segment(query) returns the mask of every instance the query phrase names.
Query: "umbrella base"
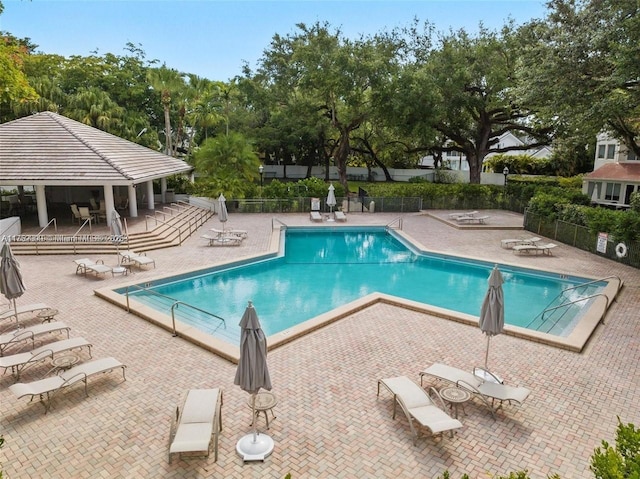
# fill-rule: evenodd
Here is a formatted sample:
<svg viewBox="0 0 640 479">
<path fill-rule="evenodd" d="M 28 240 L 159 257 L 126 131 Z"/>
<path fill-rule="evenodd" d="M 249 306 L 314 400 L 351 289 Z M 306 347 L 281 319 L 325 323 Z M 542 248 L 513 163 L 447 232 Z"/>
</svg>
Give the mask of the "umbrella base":
<svg viewBox="0 0 640 479">
<path fill-rule="evenodd" d="M 258 433 L 254 434 L 252 433 L 244 436 L 237 442 L 236 449 L 237 453 L 242 457 L 244 462 L 251 461 L 262 461 L 272 453 L 274 448 L 274 441 L 270 436 Z"/>
</svg>

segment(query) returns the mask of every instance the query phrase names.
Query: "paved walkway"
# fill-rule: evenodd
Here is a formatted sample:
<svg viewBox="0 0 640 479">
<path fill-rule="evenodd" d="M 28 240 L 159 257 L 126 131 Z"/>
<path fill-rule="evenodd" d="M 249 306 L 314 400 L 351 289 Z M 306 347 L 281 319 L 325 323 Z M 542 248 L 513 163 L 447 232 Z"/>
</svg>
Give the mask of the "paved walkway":
<svg viewBox="0 0 640 479">
<path fill-rule="evenodd" d="M 114 356 L 128 365 L 126 383 L 117 372 L 90 379 L 88 399 L 79 386 L 56 396 L 51 413 L 44 415 L 41 404 L 15 399 L 7 389 L 12 382 L 10 375 L 0 376 L 0 432 L 7 440 L 0 457 L 7 478 L 182 478 L 186 477 L 281 478 L 290 472 L 293 478 L 433 478 L 448 469 L 454 479 L 467 472 L 474 479 L 526 468 L 534 479 L 558 472 L 563 478 L 590 478 L 589 457 L 602 439 L 613 441 L 617 418 L 640 425 L 640 320 L 640 277 L 638 271 L 561 244 L 551 257 L 520 257 L 500 247 L 500 240 L 518 232 L 487 229 L 462 231 L 426 215 L 403 215 L 403 230 L 430 250 L 595 277 L 619 274 L 627 284 L 585 350 L 578 354 L 504 335 L 492 339 L 491 366 L 510 383 L 527 385 L 533 392 L 523 407 L 508 406 L 499 412 L 496 422 L 481 404 L 467 404 L 462 429 L 453 437 L 432 437 L 427 431 L 414 447 L 405 417 L 391 418 L 392 400 L 387 393 L 376 399 L 376 379 L 404 374 L 418 381 L 419 371 L 436 360 L 467 369 L 483 362 L 486 338 L 473 327 L 386 305 L 376 305 L 275 350 L 268 356 L 274 391 L 279 400 L 269 432 L 277 446 L 266 462 L 243 465 L 235 451 L 236 441 L 251 429 L 246 394 L 232 383 L 236 366 L 93 296 L 93 289 L 122 284 L 128 277 L 97 279 L 75 275 L 74 256 L 23 256 L 19 257 L 28 290 L 18 303 L 44 302 L 61 310 L 58 318 L 72 327 L 72 336 L 82 336 L 94 343 L 93 357 Z M 220 386 L 224 390 L 223 423 L 219 458 L 167 461 L 170 418 L 185 389 Z M 158 269 L 135 273 L 142 280 L 202 267 L 214 262 L 260 253 L 268 248 L 273 215 L 231 215 L 228 226 L 249 231 L 249 237 L 240 248 L 209 247 L 197 234 L 181 246 L 152 252 Z M 347 224 L 390 224 L 399 214 L 350 214 Z M 308 215 L 276 215 L 284 223 L 310 225 Z M 49 368 L 45 366 L 25 372 L 24 380 L 33 380 Z M 108 264 L 116 264 L 115 255 L 101 258 Z M 214 217 L 202 230 L 220 225 Z"/>
</svg>

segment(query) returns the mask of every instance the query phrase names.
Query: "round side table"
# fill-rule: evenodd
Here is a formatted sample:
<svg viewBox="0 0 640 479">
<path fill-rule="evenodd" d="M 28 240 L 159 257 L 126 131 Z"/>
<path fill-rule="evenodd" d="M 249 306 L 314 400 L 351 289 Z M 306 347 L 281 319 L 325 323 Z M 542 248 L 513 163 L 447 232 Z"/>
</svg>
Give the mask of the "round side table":
<svg viewBox="0 0 640 479">
<path fill-rule="evenodd" d="M 269 429 L 269 419 L 266 411 L 270 411 L 272 415 L 272 419 L 277 418 L 274 414 L 273 409 L 277 404 L 277 398 L 273 393 L 269 392 L 258 392 L 255 397 L 255 416 L 252 420 L 251 425 L 253 425 L 253 421 L 257 419 L 260 413 L 263 413 L 266 421 L 267 429 Z M 249 408 L 252 408 L 252 396 L 249 396 L 247 404 Z"/>
<path fill-rule="evenodd" d="M 79 362 L 79 356 L 72 354 L 66 354 L 68 355 L 59 356 L 53 359 L 51 363 L 53 367 L 52 370 L 57 372 L 69 369 Z"/>
<path fill-rule="evenodd" d="M 467 391 L 463 389 L 456 387 L 445 387 L 439 391 L 442 398 L 449 403 L 452 408 L 454 412 L 454 418 L 458 419 L 458 406 L 462 405 L 464 413 L 464 406 L 463 404 L 471 398 L 471 394 Z"/>
<path fill-rule="evenodd" d="M 51 322 L 59 312 L 57 309 L 47 308 L 48 309 L 44 309 L 37 314 L 37 318 L 41 320 L 42 320 L 43 324 L 45 322 Z"/>
</svg>

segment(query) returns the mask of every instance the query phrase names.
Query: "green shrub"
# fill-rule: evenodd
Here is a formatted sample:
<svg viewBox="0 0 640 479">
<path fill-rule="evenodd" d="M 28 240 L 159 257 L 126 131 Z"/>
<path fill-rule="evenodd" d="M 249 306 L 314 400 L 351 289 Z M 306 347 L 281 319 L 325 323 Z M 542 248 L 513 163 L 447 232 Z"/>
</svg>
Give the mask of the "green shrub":
<svg viewBox="0 0 640 479">
<path fill-rule="evenodd" d="M 615 447 L 611 447 L 606 441 L 602 440 L 602 446 L 596 449 L 591 457 L 590 470 L 593 472 L 596 479 L 636 479 L 640 478 L 640 430 L 636 429 L 633 424 L 623 424 L 618 416 L 618 423 L 615 441 Z"/>
</svg>

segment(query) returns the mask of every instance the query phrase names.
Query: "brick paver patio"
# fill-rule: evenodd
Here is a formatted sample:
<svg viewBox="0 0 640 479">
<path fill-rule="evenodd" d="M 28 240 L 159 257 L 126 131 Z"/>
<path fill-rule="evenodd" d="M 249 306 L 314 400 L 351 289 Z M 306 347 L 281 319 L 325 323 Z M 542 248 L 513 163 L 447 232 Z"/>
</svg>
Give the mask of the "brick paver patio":
<svg viewBox="0 0 640 479">
<path fill-rule="evenodd" d="M 602 439 L 613 441 L 617 418 L 640 425 L 640 320 L 640 277 L 638 271 L 564 245 L 555 248 L 553 257 L 522 257 L 500 248 L 500 240 L 518 233 L 493 229 L 459 230 L 426 215 L 403 215 L 403 230 L 428 249 L 592 277 L 621 276 L 626 285 L 584 351 L 578 354 L 504 335 L 493 338 L 490 365 L 510 383 L 526 385 L 533 393 L 522 407 L 508 406 L 498 412 L 496 422 L 481 404 L 469 403 L 461 419 L 465 427 L 453 437 L 432 437 L 427 430 L 414 447 L 404 416 L 391 420 L 392 400 L 386 392 L 376 399 L 376 379 L 404 374 L 418 381 L 419 370 L 436 361 L 468 369 L 483 362 L 486 340 L 477 328 L 386 305 L 376 305 L 270 352 L 269 361 L 274 390 L 279 400 L 269 432 L 276 444 L 274 453 L 263 463 L 243 464 L 235 450 L 236 441 L 250 430 L 247 394 L 232 384 L 236 366 L 92 295 L 94 289 L 130 282 L 131 277 L 99 278 L 75 276 L 74 256 L 19 256 L 28 290 L 18 303 L 44 302 L 62 311 L 57 318 L 72 327 L 71 336 L 82 336 L 93 342 L 93 357 L 114 356 L 128 365 L 126 383 L 117 372 L 90 379 L 88 399 L 79 386 L 58 394 L 48 415 L 37 401 L 16 400 L 7 388 L 13 381 L 9 374 L 0 377 L 0 432 L 7 442 L 0 456 L 6 478 L 172 478 L 197 477 L 282 478 L 289 472 L 293 478 L 435 478 L 447 468 L 455 479 L 466 472 L 474 479 L 526 468 L 534 479 L 556 472 L 564 478 L 590 478 L 588 459 Z M 223 425 L 218 463 L 211 458 L 167 461 L 169 425 L 174 408 L 187 388 L 223 387 Z M 264 251 L 268 248 L 273 215 L 230 215 L 231 226 L 250 231 L 242 247 L 208 247 L 197 233 L 182 246 L 150 252 L 158 268 L 135 273 L 134 279 L 142 281 Z M 390 224 L 399 214 L 350 214 L 347 224 Z M 307 215 L 276 215 L 285 224 L 311 224 Z M 36 379 L 49 368 L 47 364 L 25 372 L 24 381 Z M 106 264 L 116 264 L 115 255 L 103 258 Z M 215 217 L 202 230 L 220 225 Z"/>
</svg>

